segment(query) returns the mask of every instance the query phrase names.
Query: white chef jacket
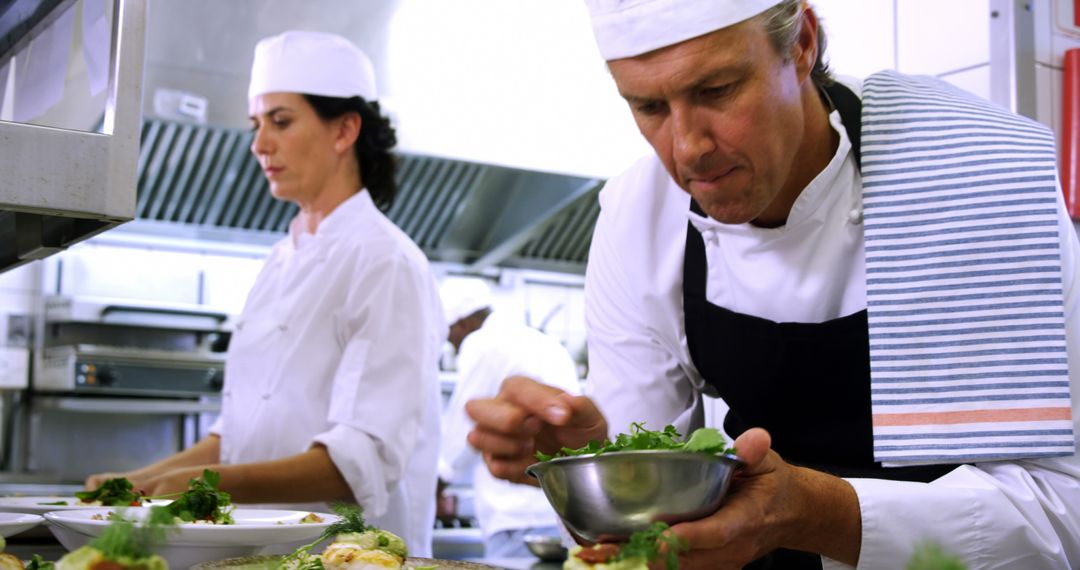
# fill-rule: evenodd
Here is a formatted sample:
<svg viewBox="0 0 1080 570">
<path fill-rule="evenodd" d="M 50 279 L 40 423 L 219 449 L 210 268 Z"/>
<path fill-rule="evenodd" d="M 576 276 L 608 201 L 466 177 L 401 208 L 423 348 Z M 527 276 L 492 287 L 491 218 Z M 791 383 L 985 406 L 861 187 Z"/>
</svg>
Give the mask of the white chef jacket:
<svg viewBox="0 0 1080 570">
<path fill-rule="evenodd" d="M 861 218 L 861 178 L 838 112 L 831 113 L 830 123 L 842 140 L 832 161 L 798 196 L 785 226 L 768 229 L 745 224 L 727 225 L 689 213 L 690 196 L 673 183 L 656 156 L 646 157 L 606 185 L 600 195 L 601 212 L 592 241 L 586 277 L 586 313 L 590 370 L 587 389 L 607 417 L 612 432 L 625 431 L 631 421 L 646 421 L 651 427 L 673 423 L 686 433 L 703 422 L 702 395 L 715 395 L 692 364 L 687 345 L 682 293 L 684 249 L 688 218 L 703 235 L 708 263 L 707 300 L 731 310 L 780 322 L 823 322 L 866 309 L 865 264 Z M 859 568 L 901 568 L 921 541 L 932 540 L 964 559 L 973 568 L 1080 568 L 1080 456 L 962 466 L 930 484 L 849 478 L 857 493 L 863 522 Z M 1059 212 L 1074 430 L 1080 432 L 1080 246 L 1059 192 Z M 824 568 L 847 567 L 823 557 Z"/>
<path fill-rule="evenodd" d="M 517 375 L 526 376 L 573 394 L 581 393 L 575 364 L 568 352 L 557 340 L 539 331 L 512 320 L 499 312 L 493 312 L 484 322 L 481 328 L 466 336 L 461 344 L 458 356 L 458 382 L 443 416 L 443 440 L 439 469 L 441 477 L 447 481 L 458 480 L 468 473 L 473 477 L 474 498 L 477 518 L 485 538 L 502 531 L 553 526 L 558 524 L 557 517 L 540 489 L 495 478 L 487 469 L 476 450 L 467 444 L 466 437 L 475 424 L 464 411 L 465 403 L 472 399 L 495 397 L 504 379 Z"/>
<path fill-rule="evenodd" d="M 446 334 L 436 282 L 425 257 L 412 241 L 376 208 L 367 191 L 359 191 L 322 220 L 315 234 L 306 233 L 295 219 L 286 238 L 277 243 L 252 289 L 230 344 L 226 365 L 221 418 L 209 430 L 221 437 L 221 462 L 232 464 L 280 459 L 304 452 L 316 443 L 324 444 L 370 523 L 401 535 L 413 555 L 430 556 L 433 524 L 439 432 L 438 359 Z"/>
</svg>

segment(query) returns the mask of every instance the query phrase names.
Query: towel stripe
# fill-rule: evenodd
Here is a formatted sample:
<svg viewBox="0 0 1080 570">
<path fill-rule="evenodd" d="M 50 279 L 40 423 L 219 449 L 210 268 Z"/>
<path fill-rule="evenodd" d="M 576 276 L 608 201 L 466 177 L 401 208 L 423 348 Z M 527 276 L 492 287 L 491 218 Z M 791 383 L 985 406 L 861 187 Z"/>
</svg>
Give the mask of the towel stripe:
<svg viewBox="0 0 1080 570">
<path fill-rule="evenodd" d="M 938 80 L 885 72 L 868 77 L 863 89 L 862 154 L 863 197 L 875 458 L 887 464 L 981 461 L 1065 455 L 1075 453 L 1066 349 L 1057 212 L 1056 160 L 1053 136 L 1045 127 L 1000 109 Z"/>
</svg>

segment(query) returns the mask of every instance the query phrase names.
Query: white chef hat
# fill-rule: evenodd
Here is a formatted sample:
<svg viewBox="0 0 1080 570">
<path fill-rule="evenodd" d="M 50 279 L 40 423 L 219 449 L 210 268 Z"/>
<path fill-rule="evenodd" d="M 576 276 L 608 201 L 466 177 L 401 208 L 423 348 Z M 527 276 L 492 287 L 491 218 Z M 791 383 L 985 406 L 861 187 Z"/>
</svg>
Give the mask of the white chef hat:
<svg viewBox="0 0 1080 570">
<path fill-rule="evenodd" d="M 782 0 L 585 0 L 589 10 L 594 34 L 602 56 L 607 61 L 636 56 L 742 22 L 778 4 Z"/>
<path fill-rule="evenodd" d="M 377 95 L 374 68 L 369 58 L 349 40 L 336 34 L 320 32 L 294 30 L 263 39 L 256 45 L 248 93 L 249 99 L 262 94 L 274 92 L 286 92 L 345 98 L 359 96 L 368 101 L 376 101 Z"/>
<path fill-rule="evenodd" d="M 469 278 L 447 277 L 440 286 L 440 292 L 446 323 L 451 326 L 458 321 L 469 316 L 482 309 L 492 307 L 493 299 L 490 287 L 482 280 L 478 278 Z"/>
</svg>

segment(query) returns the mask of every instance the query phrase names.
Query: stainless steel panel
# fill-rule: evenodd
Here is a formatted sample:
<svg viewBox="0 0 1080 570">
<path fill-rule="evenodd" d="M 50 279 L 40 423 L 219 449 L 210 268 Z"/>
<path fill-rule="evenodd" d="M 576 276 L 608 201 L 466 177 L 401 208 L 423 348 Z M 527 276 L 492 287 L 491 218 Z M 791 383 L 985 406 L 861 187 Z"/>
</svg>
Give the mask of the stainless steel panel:
<svg viewBox="0 0 1080 570">
<path fill-rule="evenodd" d="M 146 2 L 142 0 L 114 0 L 114 23 L 109 67 L 110 79 L 101 134 L 6 122 L 0 122 L 0 171 L 5 175 L 0 187 L 0 227 L 9 237 L 0 248 L 0 271 L 49 255 L 133 217 L 135 204 L 136 160 L 138 153 Z M 47 17 L 38 26 L 49 25 Z"/>
</svg>

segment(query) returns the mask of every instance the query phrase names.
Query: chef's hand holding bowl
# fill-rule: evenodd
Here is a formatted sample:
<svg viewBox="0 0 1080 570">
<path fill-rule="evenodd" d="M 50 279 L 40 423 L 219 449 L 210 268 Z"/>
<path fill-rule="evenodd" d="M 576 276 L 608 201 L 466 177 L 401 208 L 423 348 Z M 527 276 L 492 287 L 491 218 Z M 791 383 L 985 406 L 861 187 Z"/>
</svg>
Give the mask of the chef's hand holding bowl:
<svg viewBox="0 0 1080 570">
<path fill-rule="evenodd" d="M 787 463 L 771 448 L 771 437 L 764 429 L 753 428 L 738 436 L 734 443 L 743 466 L 733 474 L 730 487 L 719 509 L 699 520 L 674 524 L 670 531 L 685 540 L 689 549 L 680 559 L 680 569 L 717 568 L 717 560 L 723 560 L 732 568 L 740 568 L 777 548 L 809 550 L 812 544 L 842 540 L 842 536 L 825 534 L 814 522 L 846 511 L 839 503 L 850 501 L 858 504 L 853 488 L 843 480 Z M 513 377 L 506 380 L 496 398 L 470 401 L 465 408 L 477 425 L 469 435 L 469 443 L 480 451 L 493 476 L 521 483 L 538 484 L 524 472 L 535 460 L 535 451 L 553 454 L 563 447 L 581 448 L 591 440 L 604 440 L 607 436 L 607 420 L 589 397 L 568 395 L 559 390 L 522 377 Z M 844 523 L 858 530 L 862 522 L 857 515 Z"/>
</svg>

